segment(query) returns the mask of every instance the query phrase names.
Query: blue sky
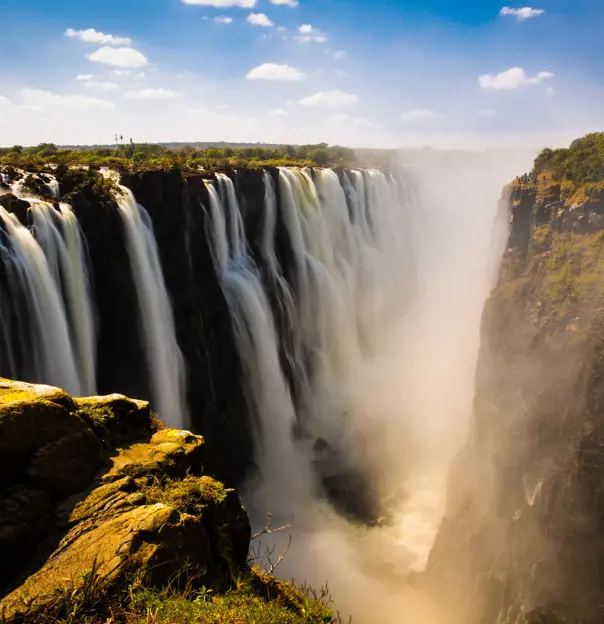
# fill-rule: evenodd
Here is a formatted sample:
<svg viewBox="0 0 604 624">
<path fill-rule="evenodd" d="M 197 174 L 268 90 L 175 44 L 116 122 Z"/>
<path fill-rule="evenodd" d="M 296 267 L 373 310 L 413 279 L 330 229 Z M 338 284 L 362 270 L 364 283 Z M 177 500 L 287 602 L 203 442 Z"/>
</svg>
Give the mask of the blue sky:
<svg viewBox="0 0 604 624">
<path fill-rule="evenodd" d="M 396 147 L 410 144 L 465 147 L 561 144 L 584 132 L 604 129 L 604 57 L 601 44 L 604 30 L 604 4 L 599 0 L 544 0 L 533 5 L 474 0 L 123 0 L 0 0 L 3 27 L 0 47 L 0 145 L 52 142 L 63 143 L 110 143 L 116 132 L 140 141 L 190 141 L 217 140 L 309 143 L 321 141 L 357 146 Z"/>
</svg>

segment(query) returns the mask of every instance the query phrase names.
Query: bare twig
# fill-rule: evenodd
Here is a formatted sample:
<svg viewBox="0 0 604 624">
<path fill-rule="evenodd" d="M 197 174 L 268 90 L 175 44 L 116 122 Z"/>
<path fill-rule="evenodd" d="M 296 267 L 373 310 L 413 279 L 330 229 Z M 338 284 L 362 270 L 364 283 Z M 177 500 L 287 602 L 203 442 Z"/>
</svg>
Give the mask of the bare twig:
<svg viewBox="0 0 604 624">
<path fill-rule="evenodd" d="M 273 528 L 272 523 L 272 515 L 273 514 L 269 513 L 266 525 L 262 530 L 252 535 L 251 540 L 254 540 L 264 535 L 276 533 L 288 529 L 292 527 L 292 522 L 290 521 L 286 524 L 279 527 Z"/>
<path fill-rule="evenodd" d="M 271 557 L 274 552 L 274 548 L 271 552 L 267 549 L 266 557 L 271 567 L 266 571 L 270 576 L 274 571 L 284 559 L 291 546 L 292 540 L 292 536 L 290 534 L 287 548 L 279 554 L 278 559 L 273 563 Z"/>
</svg>

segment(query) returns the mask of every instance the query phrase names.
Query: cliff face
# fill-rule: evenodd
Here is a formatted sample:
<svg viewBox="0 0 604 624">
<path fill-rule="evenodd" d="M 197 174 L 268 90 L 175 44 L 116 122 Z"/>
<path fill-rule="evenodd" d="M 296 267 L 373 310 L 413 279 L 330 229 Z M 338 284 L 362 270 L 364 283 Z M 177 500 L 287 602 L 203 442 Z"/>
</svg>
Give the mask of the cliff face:
<svg viewBox="0 0 604 624">
<path fill-rule="evenodd" d="M 601 622 L 604 615 L 604 282 L 604 232 L 602 196 L 565 196 L 565 190 L 545 176 L 518 180 L 509 189 L 511 231 L 499 281 L 483 312 L 481 349 L 476 378 L 475 407 L 470 439 L 453 466 L 448 510 L 430 559 L 426 578 L 448 597 L 458 621 L 482 623 Z"/>
</svg>

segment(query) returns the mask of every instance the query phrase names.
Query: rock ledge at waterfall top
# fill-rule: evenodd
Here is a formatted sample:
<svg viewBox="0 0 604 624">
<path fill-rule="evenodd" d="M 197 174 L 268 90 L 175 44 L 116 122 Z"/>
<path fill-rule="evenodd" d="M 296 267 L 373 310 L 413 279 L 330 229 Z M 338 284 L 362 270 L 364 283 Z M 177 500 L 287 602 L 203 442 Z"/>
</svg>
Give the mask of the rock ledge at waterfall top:
<svg viewBox="0 0 604 624">
<path fill-rule="evenodd" d="M 36 623 L 53 622 L 214 622 L 218 621 L 257 622 L 332 622 L 331 611 L 321 602 L 308 599 L 304 592 L 249 567 L 250 523 L 236 493 L 204 473 L 206 450 L 203 438 L 184 431 L 166 429 L 150 411 L 148 403 L 118 395 L 77 399 L 56 388 L 0 379 L 0 620 L 10 622 Z"/>
</svg>

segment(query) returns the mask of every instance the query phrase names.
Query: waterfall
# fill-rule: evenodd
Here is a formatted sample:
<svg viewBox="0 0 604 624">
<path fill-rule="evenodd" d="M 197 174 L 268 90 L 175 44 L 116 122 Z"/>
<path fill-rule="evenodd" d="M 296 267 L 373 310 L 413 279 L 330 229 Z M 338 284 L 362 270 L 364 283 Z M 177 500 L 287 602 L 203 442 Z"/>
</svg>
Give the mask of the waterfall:
<svg viewBox="0 0 604 624">
<path fill-rule="evenodd" d="M 42 248 L 28 229 L 21 224 L 16 217 L 0 206 L 0 215 L 6 236 L 1 249 L 7 276 L 7 285 L 11 303 L 19 308 L 12 310 L 16 336 L 7 338 L 11 346 L 7 359 L 11 374 L 30 381 L 56 385 L 77 396 L 82 395 L 84 388 L 78 372 L 76 355 L 69 331 L 67 316 L 59 288 Z M 6 307 L 3 311 L 3 320 L 7 319 Z M 7 332 L 5 325 L 5 342 Z"/>
<path fill-rule="evenodd" d="M 54 176 L 50 178 L 47 183 L 52 193 L 54 199 L 59 200 L 61 196 L 60 191 L 59 183 L 55 177 Z"/>
<path fill-rule="evenodd" d="M 355 393 L 349 388 L 376 344 L 380 324 L 391 314 L 403 312 L 405 299 L 398 292 L 384 293 L 394 276 L 403 274 L 399 231 L 408 226 L 408 209 L 400 192 L 400 180 L 375 172 L 344 173 L 343 183 L 334 171 L 281 168 L 278 175 L 281 215 L 293 261 L 292 284 L 287 283 L 275 252 L 277 205 L 275 185 L 269 172 L 262 174 L 265 190 L 263 221 L 259 241 L 261 268 L 257 266 L 248 250 L 246 235 L 233 180 L 218 173 L 215 182 L 206 182 L 209 196 L 208 234 L 215 264 L 230 309 L 246 380 L 249 401 L 255 416 L 256 456 L 263 484 L 259 489 L 263 505 L 291 512 L 318 492 L 311 448 L 317 439 L 326 440 L 342 464 L 329 466 L 330 471 L 344 470 L 364 462 L 353 456 L 362 447 L 354 411 Z M 292 371 L 289 380 L 283 365 Z M 294 405 L 292 392 L 300 396 Z"/>
<path fill-rule="evenodd" d="M 58 289 L 64 294 L 68 323 L 76 357 L 76 369 L 80 377 L 80 393 L 88 396 L 96 393 L 96 340 L 93 308 L 83 239 L 78 222 L 70 207 L 66 204 L 60 204 L 58 211 L 50 203 L 30 199 L 31 210 L 35 236 L 43 250 Z"/>
<path fill-rule="evenodd" d="M 156 242 L 150 218 L 145 209 L 137 204 L 131 191 L 127 187 L 119 186 L 121 193 L 117 200 L 120 214 L 124 227 L 127 248 L 138 301 L 140 326 L 145 353 L 145 357 L 151 381 L 151 390 L 154 406 L 166 424 L 173 427 L 185 428 L 188 424 L 188 414 L 185 395 L 185 372 L 183 359 L 177 341 L 171 304 L 164 281 Z"/>
<path fill-rule="evenodd" d="M 255 414 L 256 455 L 262 481 L 260 485 L 262 504 L 269 506 L 272 513 L 288 513 L 293 501 L 306 493 L 310 478 L 294 450 L 293 434 L 296 418 L 293 401 L 279 361 L 278 338 L 268 299 L 262 285 L 258 270 L 248 252 L 243 224 L 233 183 L 228 177 L 218 174 L 216 186 L 213 182 L 206 182 L 209 198 L 210 227 L 208 232 L 216 269 L 232 315 L 235 335 L 246 377 L 246 390 L 251 408 Z M 270 243 L 265 251 L 272 260 Z M 296 484 L 302 484 L 297 491 Z"/>
</svg>

